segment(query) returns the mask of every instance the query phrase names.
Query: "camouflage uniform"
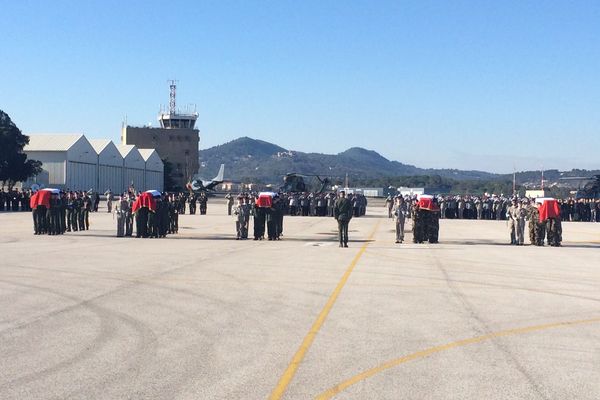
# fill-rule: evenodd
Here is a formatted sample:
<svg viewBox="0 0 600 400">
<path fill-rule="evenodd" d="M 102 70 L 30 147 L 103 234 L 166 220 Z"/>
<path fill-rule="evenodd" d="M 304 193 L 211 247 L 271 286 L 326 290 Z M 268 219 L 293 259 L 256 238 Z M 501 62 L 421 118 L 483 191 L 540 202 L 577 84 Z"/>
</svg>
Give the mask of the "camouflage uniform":
<svg viewBox="0 0 600 400">
<path fill-rule="evenodd" d="M 426 234 L 425 229 L 427 221 L 427 214 L 425 210 L 421 210 L 416 204 L 412 209 L 413 229 L 413 243 L 422 243 L 425 239 Z"/>
<path fill-rule="evenodd" d="M 438 243 L 439 231 L 439 221 L 440 213 L 436 211 L 426 211 L 428 215 L 428 223 L 426 227 L 426 232 L 429 243 Z"/>
<path fill-rule="evenodd" d="M 533 205 L 529 205 L 527 209 L 528 215 L 527 214 L 528 220 L 528 227 L 530 243 L 533 245 L 537 245 L 536 233 L 537 229 L 537 223 L 539 223 L 539 212 L 537 208 Z"/>
<path fill-rule="evenodd" d="M 547 236 L 548 244 L 551 246 L 557 247 L 561 245 L 562 239 L 562 229 L 561 222 L 559 218 L 549 218 L 546 222 Z"/>
</svg>

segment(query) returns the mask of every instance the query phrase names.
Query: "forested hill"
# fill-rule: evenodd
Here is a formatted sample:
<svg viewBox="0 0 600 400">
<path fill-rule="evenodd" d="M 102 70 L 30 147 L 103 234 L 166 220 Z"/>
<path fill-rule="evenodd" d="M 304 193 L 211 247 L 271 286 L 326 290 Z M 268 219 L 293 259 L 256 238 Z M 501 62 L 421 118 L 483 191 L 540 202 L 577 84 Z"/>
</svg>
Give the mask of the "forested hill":
<svg viewBox="0 0 600 400">
<path fill-rule="evenodd" d="M 274 144 L 246 137 L 242 137 L 227 143 L 204 150 L 200 150 L 200 156 L 201 174 L 205 177 L 211 177 L 216 173 L 221 163 L 226 165 L 225 178 L 236 181 L 250 181 L 266 183 L 279 183 L 285 174 L 291 172 L 306 174 L 316 174 L 324 176 L 345 177 L 347 173 L 351 180 L 362 180 L 389 177 L 423 175 L 437 175 L 458 180 L 479 179 L 492 179 L 497 175 L 479 171 L 464 171 L 448 169 L 425 169 L 395 161 L 391 161 L 374 151 L 356 147 L 351 148 L 336 155 L 290 151 Z"/>
<path fill-rule="evenodd" d="M 237 181 L 280 184 L 285 173 L 315 174 L 343 179 L 347 173 L 350 181 L 367 184 L 371 182 L 375 185 L 385 184 L 391 177 L 425 176 L 434 177 L 433 181 L 439 181 L 442 177 L 444 182 L 453 181 L 512 181 L 512 174 L 497 174 L 480 171 L 471 171 L 451 169 L 428 169 L 389 160 L 374 151 L 356 147 L 351 148 L 338 154 L 307 153 L 289 150 L 271 143 L 246 137 L 242 137 L 227 143 L 204 150 L 200 150 L 200 172 L 203 177 L 210 178 L 216 174 L 221 163 L 225 164 L 225 179 Z M 600 173 L 600 171 L 574 170 L 566 172 L 555 170 L 546 170 L 544 175 L 548 187 L 559 182 L 559 177 L 574 176 L 589 176 Z M 525 171 L 516 173 L 517 183 L 529 187 L 539 185 L 541 178 L 541 171 Z"/>
</svg>

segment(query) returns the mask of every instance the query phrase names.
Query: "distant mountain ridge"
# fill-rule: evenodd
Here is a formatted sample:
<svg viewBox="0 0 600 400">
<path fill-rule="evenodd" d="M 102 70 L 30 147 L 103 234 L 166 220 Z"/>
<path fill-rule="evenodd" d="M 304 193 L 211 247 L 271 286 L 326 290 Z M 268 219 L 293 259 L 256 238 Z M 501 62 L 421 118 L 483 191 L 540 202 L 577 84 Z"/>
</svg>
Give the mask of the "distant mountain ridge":
<svg viewBox="0 0 600 400">
<path fill-rule="evenodd" d="M 448 169 L 426 169 L 403 163 L 389 160 L 375 151 L 357 147 L 353 147 L 335 155 L 316 153 L 308 153 L 290 150 L 268 142 L 247 137 L 241 137 L 230 142 L 199 151 L 200 172 L 203 176 L 210 177 L 216 174 L 221 163 L 226 164 L 225 175 L 228 180 L 280 184 L 283 175 L 291 172 L 343 178 L 347 173 L 350 180 L 359 180 L 377 179 L 389 177 L 428 175 L 435 175 L 456 180 L 512 180 L 512 174 L 496 174 L 483 171 Z M 545 171 L 545 179 L 557 181 L 560 176 L 591 175 L 600 171 L 573 170 L 565 173 L 555 170 Z M 517 183 L 535 182 L 539 181 L 540 171 L 526 171 L 517 173 Z"/>
</svg>

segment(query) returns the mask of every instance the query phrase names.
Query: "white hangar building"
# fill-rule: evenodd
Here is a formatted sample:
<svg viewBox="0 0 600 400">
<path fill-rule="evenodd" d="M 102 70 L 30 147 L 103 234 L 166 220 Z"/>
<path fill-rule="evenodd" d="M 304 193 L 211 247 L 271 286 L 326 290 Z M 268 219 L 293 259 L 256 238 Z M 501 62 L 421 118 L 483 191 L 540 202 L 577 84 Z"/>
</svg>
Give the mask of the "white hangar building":
<svg viewBox="0 0 600 400">
<path fill-rule="evenodd" d="M 29 143 L 24 149 L 28 158 L 38 160 L 44 163 L 42 167 L 45 172 L 38 183 L 44 186 L 67 188 L 74 190 L 88 190 L 96 187 L 97 162 L 98 158 L 95 150 L 83 134 L 70 134 L 68 135 L 31 135 Z"/>
<path fill-rule="evenodd" d="M 113 193 L 125 192 L 132 183 L 137 191 L 152 189 L 163 190 L 164 165 L 154 149 L 144 149 L 143 154 L 133 145 L 116 146 L 112 141 L 105 139 L 94 139 L 90 141 L 82 134 L 29 134 L 30 142 L 25 146 L 24 151 L 30 159 L 38 160 L 42 162 L 43 173 L 23 184 L 27 187 L 36 182 L 43 187 L 54 187 L 63 189 L 88 191 L 92 189 L 102 194 L 110 188 Z"/>
<path fill-rule="evenodd" d="M 135 145 L 119 145 L 118 148 L 123 158 L 123 169 L 124 183 L 125 187 L 133 187 L 137 190 L 145 190 L 145 161 Z"/>
<path fill-rule="evenodd" d="M 143 158 L 145 162 L 145 186 L 148 190 L 153 189 L 161 191 L 163 190 L 164 178 L 164 165 L 160 157 L 155 149 L 138 149 Z"/>
<path fill-rule="evenodd" d="M 123 184 L 123 157 L 113 142 L 107 139 L 92 139 L 90 141 L 98 156 L 98 170 L 96 187 L 99 192 L 104 193 L 109 189 L 114 193 L 123 193 L 126 189 Z"/>
</svg>

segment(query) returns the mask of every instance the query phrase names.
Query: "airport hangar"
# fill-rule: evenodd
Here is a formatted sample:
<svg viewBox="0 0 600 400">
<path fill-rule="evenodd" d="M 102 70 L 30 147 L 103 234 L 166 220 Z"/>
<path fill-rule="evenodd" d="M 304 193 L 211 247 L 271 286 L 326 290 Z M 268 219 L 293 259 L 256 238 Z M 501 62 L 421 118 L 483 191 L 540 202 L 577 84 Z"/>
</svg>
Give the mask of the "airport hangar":
<svg viewBox="0 0 600 400">
<path fill-rule="evenodd" d="M 23 148 L 28 157 L 42 162 L 43 172 L 25 183 L 23 187 L 30 187 L 34 182 L 44 187 L 51 187 L 74 190 L 93 190 L 102 193 L 109 189 L 114 193 L 125 192 L 131 184 L 137 190 L 145 190 L 154 189 L 162 191 L 164 180 L 164 164 L 155 149 L 139 149 L 135 146 L 129 145 L 122 145 L 118 146 L 108 139 L 95 139 L 89 140 L 82 134 L 31 134 L 29 144 Z"/>
</svg>

